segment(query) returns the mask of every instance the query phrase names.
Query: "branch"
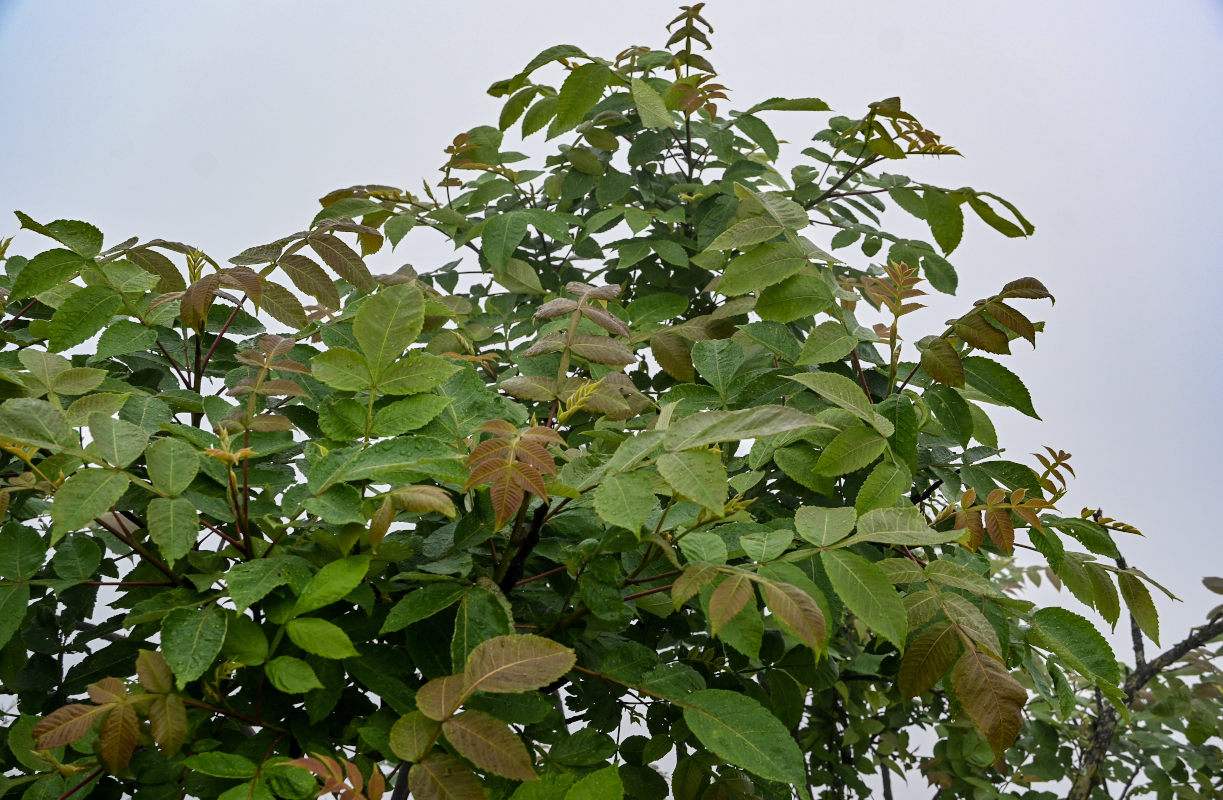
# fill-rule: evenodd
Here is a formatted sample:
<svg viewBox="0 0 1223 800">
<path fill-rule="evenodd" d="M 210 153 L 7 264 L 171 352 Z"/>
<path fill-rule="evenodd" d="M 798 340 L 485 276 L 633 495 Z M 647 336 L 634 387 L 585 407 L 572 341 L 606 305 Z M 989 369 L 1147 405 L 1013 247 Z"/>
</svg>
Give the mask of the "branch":
<svg viewBox="0 0 1223 800">
<path fill-rule="evenodd" d="M 1123 685 L 1127 708 L 1131 705 L 1137 692 L 1164 670 L 1181 659 L 1189 652 L 1223 633 L 1223 615 L 1219 615 L 1195 631 L 1183 640 L 1162 653 L 1154 659 L 1136 668 Z M 1081 768 L 1067 800 L 1086 800 L 1097 782 L 1099 768 L 1107 754 L 1114 737 L 1118 721 L 1117 711 L 1105 707 L 1094 722 L 1089 745 L 1084 756 Z"/>
<path fill-rule="evenodd" d="M 541 503 L 535 510 L 530 524 L 514 552 L 512 558 L 507 557 L 502 561 L 503 571 L 499 578 L 498 583 L 503 593 L 508 594 L 523 576 L 525 564 L 532 551 L 539 542 L 542 527 L 547 515 L 548 507 L 546 503 Z"/>
</svg>

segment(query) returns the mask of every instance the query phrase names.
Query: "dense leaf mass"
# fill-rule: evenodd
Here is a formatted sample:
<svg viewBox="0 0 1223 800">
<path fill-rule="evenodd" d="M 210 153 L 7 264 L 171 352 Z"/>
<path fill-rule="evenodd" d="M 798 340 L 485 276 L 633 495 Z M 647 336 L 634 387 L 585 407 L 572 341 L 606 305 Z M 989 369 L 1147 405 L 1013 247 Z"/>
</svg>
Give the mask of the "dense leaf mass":
<svg viewBox="0 0 1223 800">
<path fill-rule="evenodd" d="M 1045 575 L 1114 624 L 1128 607 L 1138 636 L 1160 634 L 1147 576 L 1122 562 L 1113 534 L 1138 531 L 1098 514 L 1063 511 L 1070 455 L 1047 448 L 1031 465 L 1004 459 L 990 416 L 1003 406 L 1036 418 L 1029 390 L 1004 362 L 1014 343 L 1034 345 L 1044 325 L 1028 317 L 1050 293 L 1037 278 L 1019 277 L 933 332 L 906 327 L 925 290 L 955 292 L 953 254 L 972 216 L 1009 238 L 1035 231 L 1015 206 L 988 192 L 921 183 L 892 172 L 898 160 L 959 154 L 891 97 L 852 117 L 832 115 L 820 99 L 776 97 L 734 112 L 707 56 L 709 26 L 696 3 L 671 22 L 666 49 L 630 48 L 608 61 L 567 45 L 550 48 L 489 91 L 506 102 L 498 124 L 460 133 L 446 149 L 442 180 L 419 195 L 387 185 L 355 186 L 330 193 L 308 228 L 219 263 L 194 247 L 163 240 L 106 245 L 88 222 L 18 220 L 49 248 L 27 259 L 0 246 L 5 314 L 0 333 L 0 676 L 10 712 L 0 794 L 53 797 L 225 798 L 394 797 L 538 800 L 870 796 L 867 774 L 923 776 L 948 796 L 1052 798 L 1039 784 L 1077 776 L 1076 792 L 1134 778 L 1155 736 L 1166 775 L 1143 779 L 1208 796 L 1218 775 L 1218 687 L 1203 656 L 1198 679 L 1152 677 L 1188 652 L 1187 647 L 1150 674 L 1123 670 L 1093 621 L 1063 608 L 1038 609 L 1010 592 L 1021 578 Z M 372 265 L 416 227 L 449 240 L 461 258 L 443 266 L 378 273 Z M 1096 735 L 1083 715 L 1117 723 L 1116 709 L 1146 728 L 1094 763 L 1063 743 Z M 820 114 L 812 144 L 786 161 L 769 121 L 778 113 Z M 535 164 L 505 146 L 506 131 L 554 139 L 555 151 Z M 931 242 L 894 235 L 883 224 L 892 206 L 928 225 Z M 912 731 L 938 731 L 932 754 Z"/>
</svg>

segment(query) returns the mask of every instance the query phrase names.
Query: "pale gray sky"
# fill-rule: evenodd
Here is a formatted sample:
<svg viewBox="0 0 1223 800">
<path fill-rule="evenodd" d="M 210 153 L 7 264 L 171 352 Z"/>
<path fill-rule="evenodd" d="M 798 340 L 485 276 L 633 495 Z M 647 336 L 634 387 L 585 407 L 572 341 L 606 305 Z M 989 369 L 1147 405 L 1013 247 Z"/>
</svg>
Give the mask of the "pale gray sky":
<svg viewBox="0 0 1223 800">
<path fill-rule="evenodd" d="M 1095 505 L 1147 532 L 1146 540 L 1120 537 L 1130 561 L 1176 590 L 1186 604 L 1161 603 L 1165 645 L 1180 638 L 1219 600 L 1198 583 L 1204 574 L 1223 574 L 1218 525 L 1221 368 L 1216 320 L 1223 292 L 1214 280 L 1223 250 L 1219 198 L 1223 174 L 1223 3 L 1201 1 L 1037 0 L 1014 3 L 876 1 L 869 4 L 712 1 L 705 12 L 716 29 L 712 57 L 738 108 L 773 95 L 822 97 L 840 112 L 856 116 L 868 102 L 893 95 L 967 158 L 897 166 L 933 183 L 993 190 L 1015 202 L 1038 227 L 1031 240 L 1007 240 L 973 224 L 953 259 L 961 274 L 961 298 L 924 312 L 919 325 L 933 329 L 958 308 L 1023 274 L 1039 277 L 1058 297 L 1035 354 L 1020 346 L 1008 363 L 1028 382 L 1043 423 L 1000 410 L 999 433 L 1017 461 L 1046 443 L 1072 452 L 1079 478 L 1062 512 Z M 343 3 L 302 0 L 203 2 L 0 0 L 0 212 L 22 209 L 37 219 L 78 218 L 98 224 L 111 244 L 133 235 L 189 241 L 219 259 L 305 227 L 330 189 L 368 181 L 418 188 L 421 178 L 436 179 L 442 149 L 457 132 L 496 120 L 500 104 L 483 92 L 548 45 L 566 42 L 609 57 L 631 43 L 661 46 L 675 4 L 624 0 L 612 5 L 555 0 Z M 447 255 L 414 231 L 394 255 L 425 270 Z M 800 150 L 818 118 L 775 114 L 778 131 Z M 30 255 L 43 244 L 24 232 L 15 248 Z M 0 216 L 0 236 L 17 230 L 16 218 Z M 1059 603 L 1082 612 L 1076 601 L 1063 594 Z"/>
</svg>

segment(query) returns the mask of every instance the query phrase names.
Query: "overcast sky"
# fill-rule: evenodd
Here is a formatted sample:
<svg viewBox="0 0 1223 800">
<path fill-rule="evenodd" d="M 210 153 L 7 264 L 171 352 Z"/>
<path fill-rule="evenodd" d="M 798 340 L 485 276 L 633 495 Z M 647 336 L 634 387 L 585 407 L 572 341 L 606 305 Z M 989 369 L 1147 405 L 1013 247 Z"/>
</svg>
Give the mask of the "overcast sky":
<svg viewBox="0 0 1223 800">
<path fill-rule="evenodd" d="M 1015 202 L 1038 227 L 1031 240 L 1008 240 L 972 223 L 952 260 L 962 275 L 960 301 L 933 309 L 917 324 L 934 329 L 949 315 L 1021 274 L 1041 278 L 1059 300 L 1036 313 L 1048 323 L 1035 354 L 1022 343 L 1009 363 L 1029 384 L 1043 423 L 1000 410 L 999 435 L 1016 461 L 1045 444 L 1070 451 L 1079 476 L 1062 513 L 1095 506 L 1146 531 L 1147 539 L 1119 537 L 1131 562 L 1174 589 L 1186 602 L 1178 607 L 1161 601 L 1165 646 L 1182 637 L 1220 599 L 1199 585 L 1203 574 L 1223 574 L 1223 533 L 1217 525 L 1221 450 L 1219 325 L 1223 168 L 1223 3 L 1202 1 L 1035 0 L 1019 3 L 874 1 L 870 4 L 712 1 L 704 12 L 716 28 L 711 57 L 738 108 L 772 95 L 821 97 L 842 113 L 859 116 L 866 103 L 892 95 L 967 157 L 896 166 L 937 184 L 992 190 Z M 73 2 L 0 0 L 0 213 L 20 209 L 40 220 L 79 218 L 98 224 L 112 244 L 134 235 L 192 242 L 219 260 L 305 227 L 318 208 L 316 198 L 334 188 L 373 181 L 413 189 L 436 177 L 442 149 L 459 131 L 495 121 L 500 103 L 483 92 L 550 44 L 571 43 L 608 58 L 629 44 L 663 45 L 674 4 L 641 0 L 602 4 L 552 0 L 436 2 Z M 413 233 L 394 255 L 425 270 L 447 255 Z M 779 132 L 801 150 L 819 117 L 774 114 Z M 14 249 L 31 256 L 43 243 L 23 232 Z M 0 237 L 17 231 L 16 218 L 0 216 Z M 1083 612 L 1072 597 L 1040 598 Z"/>
</svg>

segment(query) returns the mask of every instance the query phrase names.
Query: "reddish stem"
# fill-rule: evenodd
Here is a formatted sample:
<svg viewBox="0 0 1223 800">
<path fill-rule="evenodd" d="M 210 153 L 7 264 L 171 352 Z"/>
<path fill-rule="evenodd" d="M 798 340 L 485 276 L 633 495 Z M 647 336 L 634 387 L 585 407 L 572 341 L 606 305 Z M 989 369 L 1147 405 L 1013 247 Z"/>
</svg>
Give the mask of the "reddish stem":
<svg viewBox="0 0 1223 800">
<path fill-rule="evenodd" d="M 667 584 L 667 585 L 646 590 L 629 595 L 622 598 L 625 601 L 631 600 L 640 597 L 670 590 L 673 586 L 673 584 Z"/>
<path fill-rule="evenodd" d="M 91 773 L 81 782 L 66 792 L 59 796 L 58 800 L 66 800 L 78 791 L 100 776 L 104 771 L 102 767 L 99 767 Z"/>
<path fill-rule="evenodd" d="M 22 317 L 37 301 L 36 299 L 32 299 L 10 319 L 3 325 L 3 330 L 8 331 L 12 324 Z"/>
<path fill-rule="evenodd" d="M 546 571 L 517 581 L 514 585 L 516 587 L 547 577 L 560 572 L 566 570 L 566 566 L 562 565 Z"/>
</svg>

